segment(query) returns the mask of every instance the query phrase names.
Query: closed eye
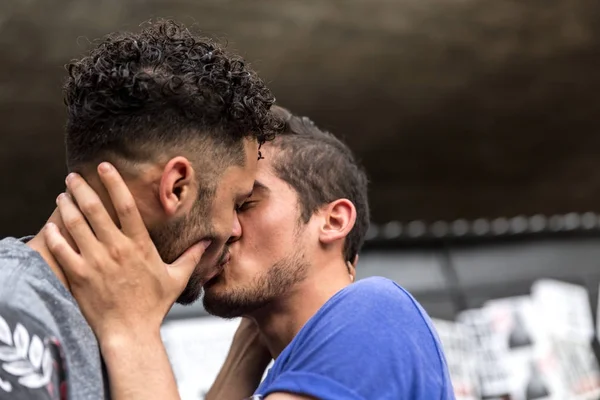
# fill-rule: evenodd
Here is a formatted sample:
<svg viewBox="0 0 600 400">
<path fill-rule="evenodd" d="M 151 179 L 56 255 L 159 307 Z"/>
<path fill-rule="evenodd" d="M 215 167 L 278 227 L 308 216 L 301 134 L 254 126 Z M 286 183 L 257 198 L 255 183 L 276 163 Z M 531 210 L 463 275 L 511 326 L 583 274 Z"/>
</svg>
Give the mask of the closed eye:
<svg viewBox="0 0 600 400">
<path fill-rule="evenodd" d="M 240 205 L 236 207 L 236 212 L 241 213 L 245 211 L 251 207 L 252 205 L 253 204 L 257 202 L 255 201 L 246 201 Z"/>
</svg>

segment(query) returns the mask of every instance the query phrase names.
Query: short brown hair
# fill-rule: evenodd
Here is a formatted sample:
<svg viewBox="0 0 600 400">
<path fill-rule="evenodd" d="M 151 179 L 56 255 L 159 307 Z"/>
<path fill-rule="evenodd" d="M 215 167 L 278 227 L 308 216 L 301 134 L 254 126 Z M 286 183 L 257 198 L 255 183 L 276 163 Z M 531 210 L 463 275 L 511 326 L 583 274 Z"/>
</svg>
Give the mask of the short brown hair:
<svg viewBox="0 0 600 400">
<path fill-rule="evenodd" d="M 298 193 L 301 209 L 301 218 L 304 223 L 308 222 L 312 216 L 321 206 L 341 198 L 346 198 L 354 204 L 357 214 L 356 223 L 346 239 L 344 246 L 344 259 L 352 262 L 362 246 L 370 221 L 367 187 L 368 181 L 364 168 L 358 163 L 348 146 L 332 134 L 321 130 L 308 117 L 297 117 L 282 107 L 273 106 L 272 111 L 277 118 L 285 121 L 285 127 L 272 144 L 280 150 L 273 163 L 274 171 L 278 177 L 290 185 Z"/>
</svg>

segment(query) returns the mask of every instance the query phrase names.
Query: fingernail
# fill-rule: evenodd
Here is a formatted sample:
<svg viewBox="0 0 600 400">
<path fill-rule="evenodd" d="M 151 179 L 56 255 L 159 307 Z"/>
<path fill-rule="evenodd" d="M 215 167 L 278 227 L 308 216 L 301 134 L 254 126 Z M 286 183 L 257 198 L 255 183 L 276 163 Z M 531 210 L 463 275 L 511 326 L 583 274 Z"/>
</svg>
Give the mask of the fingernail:
<svg viewBox="0 0 600 400">
<path fill-rule="evenodd" d="M 74 173 L 69 173 L 66 178 L 65 181 L 67 184 L 71 183 L 76 176 L 76 174 Z"/>
<path fill-rule="evenodd" d="M 50 231 L 55 231 L 57 230 L 57 226 L 53 223 L 52 222 L 48 222 L 46 225 L 46 229 Z"/>
<path fill-rule="evenodd" d="M 58 195 L 56 199 L 56 201 L 57 203 L 63 200 L 64 200 L 65 196 L 65 193 L 62 193 Z"/>
<path fill-rule="evenodd" d="M 205 240 L 200 242 L 202 246 L 203 246 L 205 250 L 209 247 L 212 242 L 211 240 Z"/>
<path fill-rule="evenodd" d="M 112 166 L 110 164 L 106 162 L 102 162 L 98 167 L 100 173 L 101 172 L 106 173 L 112 170 Z"/>
</svg>

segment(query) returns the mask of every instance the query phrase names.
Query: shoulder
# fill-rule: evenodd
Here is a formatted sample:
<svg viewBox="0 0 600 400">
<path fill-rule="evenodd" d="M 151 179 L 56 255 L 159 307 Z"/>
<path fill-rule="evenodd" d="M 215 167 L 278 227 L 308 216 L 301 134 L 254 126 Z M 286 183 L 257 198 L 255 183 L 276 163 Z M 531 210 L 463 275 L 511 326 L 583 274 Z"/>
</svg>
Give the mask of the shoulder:
<svg viewBox="0 0 600 400">
<path fill-rule="evenodd" d="M 6 333 L 10 327 L 16 328 L 20 326 L 28 327 L 31 332 L 43 334 L 54 334 L 55 330 L 54 324 L 50 324 L 42 318 L 40 318 L 40 310 L 34 307 L 25 307 L 14 302 L 0 301 L 0 342 L 8 337 L 2 335 L 3 332 L 6 336 Z"/>
<path fill-rule="evenodd" d="M 375 322 L 379 320 L 388 324 L 411 319 L 427 321 L 426 313 L 412 295 L 394 281 L 381 277 L 371 277 L 353 283 L 339 292 L 323 307 L 323 311 L 328 313 L 330 318 L 333 314 L 339 315 L 339 310 L 345 311 L 339 317 L 345 316 L 349 323 L 353 321 L 357 323 L 368 321 Z M 351 312 L 353 318 L 347 318 Z"/>
<path fill-rule="evenodd" d="M 45 324 L 56 330 L 55 321 L 47 306 L 47 302 L 52 302 L 56 300 L 56 296 L 44 289 L 47 283 L 29 274 L 28 269 L 21 267 L 20 262 L 10 266 L 0 258 L 0 286 L 4 288 L 0 293 L 0 315 L 6 319 L 15 320 L 22 319 L 31 324 Z"/>
<path fill-rule="evenodd" d="M 15 262 L 19 263 L 37 253 L 31 248 L 22 240 L 10 237 L 8 237 L 0 240 L 0 259 L 3 262 Z"/>
<path fill-rule="evenodd" d="M 56 330 L 57 326 L 51 308 L 64 299 L 69 299 L 70 295 L 67 290 L 58 280 L 42 257 L 35 251 L 20 240 L 11 238 L 0 239 L 0 285 L 3 289 L 0 293 L 0 312 L 16 315 L 42 322 Z"/>
<path fill-rule="evenodd" d="M 443 357 L 428 317 L 412 296 L 393 281 L 383 278 L 369 278 L 357 282 L 343 289 L 333 296 L 305 326 L 277 360 L 266 384 L 261 389 L 265 393 L 288 392 L 322 398 L 367 399 L 372 398 L 392 399 L 401 398 L 421 399 L 438 397 L 448 384 Z"/>
<path fill-rule="evenodd" d="M 45 263 L 38 253 L 32 249 L 23 242 L 14 238 L 5 238 L 0 241 L 0 285 L 3 289 L 0 294 L 0 298 L 4 301 L 10 301 L 11 295 L 17 290 L 26 290 L 29 285 L 29 281 L 31 269 Z"/>
<path fill-rule="evenodd" d="M 441 346 L 431 320 L 426 312 L 408 292 L 395 282 L 385 278 L 373 277 L 356 282 L 339 292 L 326 304 L 300 333 L 295 344 L 296 356 L 307 347 L 318 349 L 323 357 L 333 356 L 342 362 L 346 362 L 347 357 L 359 357 L 364 363 L 385 364 L 384 360 L 401 368 L 405 368 L 404 361 L 408 362 L 415 366 L 423 362 L 434 368 L 444 367 Z"/>
<path fill-rule="evenodd" d="M 350 293 L 362 295 L 376 295 L 379 297 L 389 298 L 397 300 L 398 299 L 406 296 L 408 292 L 395 282 L 387 278 L 376 276 L 362 279 L 342 289 Z"/>
<path fill-rule="evenodd" d="M 43 323 L 31 312 L 5 303 L 0 303 L 0 399 L 8 398 L 15 399 L 59 399 L 61 387 L 66 384 L 66 364 L 61 344 L 53 329 Z"/>
<path fill-rule="evenodd" d="M 18 271 L 14 274 L 21 276 L 11 280 L 0 274 L 0 285 L 10 285 L 8 290 L 2 292 L 0 296 L 0 362 L 12 359 L 10 346 L 16 351 L 25 352 L 24 347 L 32 346 L 34 352 L 39 343 L 59 343 L 59 329 L 55 319 L 45 303 L 48 301 L 24 275 Z"/>
<path fill-rule="evenodd" d="M 408 342 L 417 346 L 412 349 L 425 345 L 434 353 L 439 345 L 433 326 L 427 313 L 409 293 L 395 282 L 382 277 L 373 277 L 359 281 L 344 288 L 331 298 L 304 327 L 293 341 L 296 348 L 308 345 L 348 352 L 347 347 L 362 344 L 372 347 L 385 347 L 393 352 L 406 351 Z"/>
</svg>

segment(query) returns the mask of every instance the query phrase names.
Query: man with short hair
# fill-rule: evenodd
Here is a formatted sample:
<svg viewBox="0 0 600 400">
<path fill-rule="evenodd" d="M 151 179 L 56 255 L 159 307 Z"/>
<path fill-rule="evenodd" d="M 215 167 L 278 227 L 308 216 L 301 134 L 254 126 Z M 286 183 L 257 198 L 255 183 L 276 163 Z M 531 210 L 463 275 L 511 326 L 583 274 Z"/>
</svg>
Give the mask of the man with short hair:
<svg viewBox="0 0 600 400">
<path fill-rule="evenodd" d="M 286 130 L 263 148 L 264 160 L 259 163 L 253 193 L 238 210 L 241 230 L 228 241 L 226 260 L 217 274 L 204 284 L 204 306 L 210 314 L 227 318 L 244 316 L 224 365 L 207 398 L 239 400 L 254 393 L 254 397 L 268 400 L 301 399 L 429 399 L 454 399 L 452 388 L 440 343 L 427 315 L 410 294 L 390 280 L 378 277 L 368 278 L 355 283 L 353 265 L 368 227 L 367 179 L 348 148 L 332 135 L 321 131 L 308 119 L 296 117 L 276 106 L 274 111 L 286 120 Z M 60 259 L 74 258 L 71 282 L 82 289 L 78 298 L 83 309 L 93 309 L 94 325 L 108 331 L 121 320 L 134 319 L 130 332 L 119 332 L 119 345 L 111 346 L 107 364 L 125 399 L 155 398 L 177 399 L 162 389 L 155 364 L 134 370 L 121 367 L 120 362 L 144 356 L 128 348 L 149 332 L 159 332 L 160 325 L 139 316 L 157 315 L 157 311 L 133 301 L 123 302 L 107 316 L 104 311 L 111 302 L 98 297 L 107 290 L 128 297 L 128 290 L 105 284 L 124 270 L 133 279 L 152 280 L 152 274 L 138 267 L 141 257 L 132 246 L 125 259 L 77 256 L 58 234 L 48 234 L 46 238 Z M 109 219 L 99 218 L 96 212 L 81 210 L 93 228 L 117 229 Z M 98 238 L 91 253 L 110 254 L 115 242 Z M 113 173 L 114 184 L 106 188 L 115 194 L 127 190 Z M 95 203 L 93 192 L 79 189 L 73 196 Z M 272 357 L 275 361 L 265 380 L 260 384 L 262 373 Z M 152 292 L 144 292 L 143 298 L 155 298 Z M 74 206 L 69 212 L 80 213 Z"/>
<path fill-rule="evenodd" d="M 162 293 L 152 305 L 159 311 L 158 325 L 174 301 L 187 304 L 197 300 L 205 281 L 215 275 L 224 259 L 224 246 L 232 235 L 239 235 L 240 228 L 235 209 L 241 205 L 252 191 L 261 144 L 272 138 L 281 125 L 269 111 L 275 99 L 261 80 L 239 57 L 229 54 L 210 40 L 196 36 L 183 26 L 171 21 L 159 21 L 147 24 L 139 33 L 119 33 L 108 35 L 84 57 L 69 64 L 64 94 L 67 111 L 66 138 L 67 162 L 71 174 L 67 179 L 68 190 L 80 187 L 84 178 L 93 186 L 105 205 L 79 202 L 81 209 L 101 211 L 107 218 L 120 221 L 122 228 L 118 233 L 97 228 L 94 237 L 103 238 L 110 236 L 124 244 L 131 237 L 146 239 L 149 246 L 137 248 L 147 259 L 164 267 L 156 277 L 171 291 Z M 74 289 L 66 279 L 61 261 L 54 258 L 41 235 L 32 238 L 0 240 L 0 399 L 102 399 L 108 396 L 97 338 L 104 344 L 105 331 L 88 325 L 71 293 Z M 82 257 L 90 255 L 90 237 L 81 234 L 84 226 L 64 209 L 73 204 L 72 198 L 64 194 L 57 199 L 58 208 L 49 219 L 48 230 L 62 232 Z M 110 199 L 101 182 L 102 171 L 119 169 L 135 199 L 133 207 L 113 208 L 111 202 L 120 203 L 118 198 Z M 151 352 L 150 359 L 157 365 L 166 364 L 164 378 L 171 373 L 165 352 Z M 125 274 L 112 280 L 116 287 L 125 284 L 135 293 L 141 280 L 124 282 Z M 111 257 L 125 256 L 118 248 L 112 250 Z M 132 218 L 137 224 L 138 230 L 129 229 Z M 152 298 L 137 299 L 150 305 Z M 110 335 L 118 330 L 113 324 Z M 116 303 L 125 300 L 113 296 Z M 161 337 L 152 337 L 159 345 Z M 67 232 L 76 233 L 71 239 Z"/>
</svg>

